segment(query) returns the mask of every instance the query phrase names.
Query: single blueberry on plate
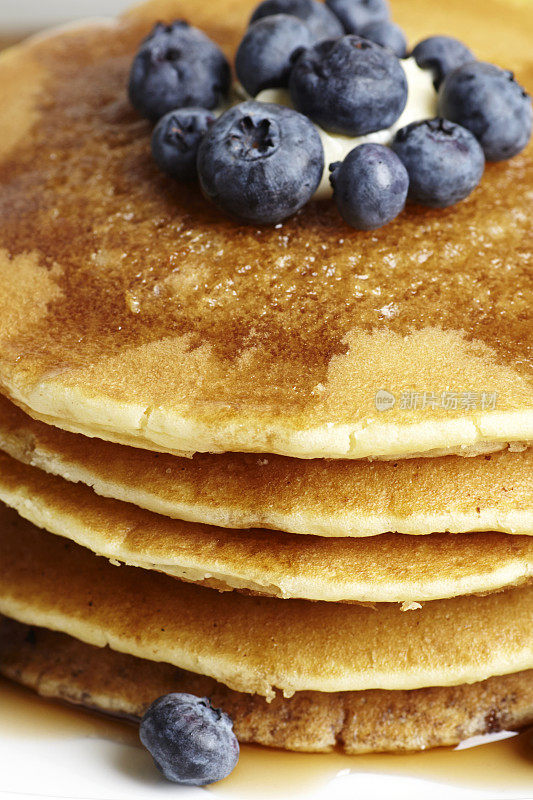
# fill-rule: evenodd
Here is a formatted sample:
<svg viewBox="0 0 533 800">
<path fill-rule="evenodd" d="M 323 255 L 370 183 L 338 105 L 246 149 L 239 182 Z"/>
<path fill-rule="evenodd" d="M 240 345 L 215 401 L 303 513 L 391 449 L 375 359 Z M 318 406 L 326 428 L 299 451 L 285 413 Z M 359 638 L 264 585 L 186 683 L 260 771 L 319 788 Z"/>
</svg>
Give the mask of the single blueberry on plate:
<svg viewBox="0 0 533 800">
<path fill-rule="evenodd" d="M 237 51 L 235 64 L 237 76 L 243 86 L 250 95 L 255 96 L 264 89 L 287 86 L 292 65 L 291 56 L 296 49 L 310 47 L 315 41 L 307 24 L 297 17 L 283 14 L 278 14 L 259 19 L 249 27 Z"/>
<path fill-rule="evenodd" d="M 199 107 L 214 109 L 229 90 L 231 79 L 229 64 L 219 47 L 199 30 L 182 21 L 176 21 L 170 25 L 156 24 L 149 36 L 143 41 L 134 59 L 129 78 L 129 96 L 132 104 L 142 116 L 155 121 L 171 110 L 183 107 Z"/>
<path fill-rule="evenodd" d="M 482 149 L 476 139 L 468 130 L 447 120 L 437 118 L 413 123 L 399 130 L 392 144 L 392 148 L 406 167 L 409 177 L 409 197 L 414 201 L 435 208 L 443 208 L 454 204 L 467 197 L 479 183 L 483 174 L 485 161 Z"/>
<path fill-rule="evenodd" d="M 153 702 L 144 715 L 140 724 L 140 739 L 152 756 L 156 765 L 168 780 L 187 785 L 203 786 L 221 780 L 231 773 L 239 759 L 239 745 L 233 730 L 233 723 L 227 714 L 212 707 L 209 700 L 184 693 L 172 693 L 159 698 Z"/>
<path fill-rule="evenodd" d="M 202 189 L 205 195 L 224 211 L 249 222 L 260 224 L 275 224 L 299 210 L 312 198 L 321 180 L 324 168 L 324 154 L 321 139 L 315 127 L 306 117 L 291 109 L 279 105 L 247 101 L 231 109 L 221 116 L 203 139 L 198 154 L 198 170 Z"/>
<path fill-rule="evenodd" d="M 433 36 L 423 40 L 416 45 L 412 52 L 417 64 L 420 68 L 432 70 L 434 80 L 434 86 L 438 89 L 444 79 L 451 71 L 464 64 L 474 61 L 475 57 L 469 48 L 460 41 L 450 36 Z"/>
<path fill-rule="evenodd" d="M 337 18 L 323 3 L 316 0 L 263 0 L 254 11 L 250 20 L 250 24 L 261 18 L 281 13 L 298 17 L 308 25 L 315 41 L 327 38 L 335 38 L 343 35 L 343 27 Z"/>
<path fill-rule="evenodd" d="M 213 113 L 205 109 L 195 108 L 182 108 L 168 113 L 161 118 L 154 129 L 151 139 L 151 148 L 153 157 L 160 169 L 171 177 L 181 181 L 188 181 L 194 179 L 197 175 L 196 162 L 199 145 L 208 128 L 215 120 Z"/>
<path fill-rule="evenodd" d="M 400 27 L 391 21 L 386 20 L 382 20 L 371 23 L 363 28 L 360 35 L 370 40 L 383 47 L 389 48 L 399 58 L 404 58 L 407 53 L 407 41 L 405 35 Z"/>
<path fill-rule="evenodd" d="M 308 116 L 318 125 L 328 131 L 349 136 L 359 136 L 390 127 L 398 118 L 405 107 L 408 89 L 406 77 L 400 62 L 392 52 L 364 38 L 352 34 L 336 40 L 328 40 L 318 43 L 296 56 L 289 82 L 292 101 L 297 109 Z"/>
<path fill-rule="evenodd" d="M 530 138 L 532 130 L 532 112 L 531 99 L 525 90 L 515 81 L 512 73 L 491 64 L 480 62 L 474 62 L 461 66 L 448 75 L 440 90 L 438 104 L 439 114 L 463 126 L 473 133 L 480 143 L 488 161 L 498 161 L 511 158 L 525 148 Z"/>
<path fill-rule="evenodd" d="M 343 26 L 346 33 L 351 33 L 362 34 L 362 29 L 372 23 L 389 19 L 390 15 L 389 5 L 387 0 L 326 0 L 326 4 L 339 19 Z"/>
<path fill-rule="evenodd" d="M 408 173 L 401 161 L 390 148 L 378 144 L 366 143 L 353 149 L 343 161 L 330 165 L 330 180 L 334 189 L 334 198 L 341 215 L 348 224 L 359 230 L 373 230 L 389 223 L 403 210 L 407 197 L 409 182 Z"/>
</svg>

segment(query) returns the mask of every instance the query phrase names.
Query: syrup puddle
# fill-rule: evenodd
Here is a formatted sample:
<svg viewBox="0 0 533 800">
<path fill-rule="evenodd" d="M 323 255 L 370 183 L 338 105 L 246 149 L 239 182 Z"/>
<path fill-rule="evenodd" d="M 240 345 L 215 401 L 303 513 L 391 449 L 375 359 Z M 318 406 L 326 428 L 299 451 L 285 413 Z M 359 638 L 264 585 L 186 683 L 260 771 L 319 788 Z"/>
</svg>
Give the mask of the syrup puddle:
<svg viewBox="0 0 533 800">
<path fill-rule="evenodd" d="M 239 764 L 233 774 L 218 784 L 205 789 L 216 798 L 271 798 L 308 796 L 331 782 L 332 797 L 349 787 L 353 776 L 360 776 L 362 785 L 371 790 L 372 782 L 367 779 L 377 775 L 391 778 L 391 798 L 394 794 L 394 777 L 439 782 L 445 791 L 446 785 L 473 790 L 492 790 L 496 793 L 508 792 L 510 796 L 533 797 L 533 730 L 517 735 L 507 732 L 495 735 L 500 739 L 494 742 L 495 736 L 478 737 L 458 749 L 444 748 L 418 753 L 392 755 L 384 754 L 349 756 L 338 754 L 299 754 L 248 745 L 242 746 Z M 97 738 L 139 748 L 137 726 L 88 711 L 41 698 L 30 691 L 0 677 L 0 721 L 13 739 L 48 739 Z M 351 789 L 359 794 L 358 780 Z M 370 797 L 372 793 L 364 792 L 362 796 Z"/>
<path fill-rule="evenodd" d="M 521 792 L 522 797 L 533 796 L 533 730 L 518 735 L 507 732 L 503 734 L 507 738 L 492 742 L 490 737 L 478 737 L 480 743 L 467 749 L 440 748 L 424 752 L 404 754 L 378 754 L 349 756 L 341 754 L 301 754 L 278 751 L 248 745 L 243 747 L 240 761 L 234 773 L 222 782 L 209 788 L 210 792 L 219 797 L 268 798 L 305 795 L 317 790 L 331 781 L 340 789 L 350 776 L 364 775 L 397 776 L 429 781 L 477 790 L 489 789 L 498 792 Z M 354 792 L 359 785 L 354 782 L 352 786 Z M 370 789 L 372 781 L 365 781 Z"/>
<path fill-rule="evenodd" d="M 30 690 L 0 677 L 0 717 L 2 730 L 8 730 L 11 738 L 32 739 L 63 739 L 88 737 L 108 740 L 123 744 L 139 746 L 137 725 L 122 721 L 93 712 L 40 697 Z"/>
</svg>

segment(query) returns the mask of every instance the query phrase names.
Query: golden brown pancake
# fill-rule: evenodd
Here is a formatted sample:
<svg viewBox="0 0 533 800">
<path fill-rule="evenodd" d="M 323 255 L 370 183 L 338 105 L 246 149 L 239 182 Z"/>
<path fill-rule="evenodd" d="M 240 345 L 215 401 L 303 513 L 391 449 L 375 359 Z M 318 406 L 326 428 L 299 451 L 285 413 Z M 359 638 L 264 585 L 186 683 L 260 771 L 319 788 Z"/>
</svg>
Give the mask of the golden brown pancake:
<svg viewBox="0 0 533 800">
<path fill-rule="evenodd" d="M 331 692 L 370 689 L 407 689 L 478 682 L 494 676 L 533 668 L 533 638 L 532 633 L 533 587 L 516 588 L 482 597 L 471 596 L 430 602 L 415 611 L 404 612 L 396 604 L 380 604 L 376 607 L 246 596 L 233 592 L 224 593 L 182 582 L 156 572 L 115 565 L 64 539 L 38 530 L 9 510 L 2 515 L 0 538 L 0 613 L 26 623 L 61 631 L 90 644 L 104 646 L 150 660 L 161 661 L 211 677 L 233 689 L 272 698 L 276 689 L 288 696 L 306 690 Z"/>
<path fill-rule="evenodd" d="M 104 648 L 90 646 L 63 634 L 20 624 L 4 617 L 0 619 L 0 673 L 35 690 L 42 695 L 111 714 L 138 720 L 154 699 L 169 692 L 190 692 L 200 696 L 209 696 L 214 705 L 231 714 L 238 740 L 293 750 L 323 752 L 338 748 L 350 753 L 414 750 L 455 744 L 469 737 L 504 729 L 513 730 L 533 722 L 533 671 L 497 677 L 476 684 L 402 691 L 371 690 L 339 693 L 299 692 L 289 699 L 278 696 L 271 704 L 257 696 L 250 696 L 230 690 L 211 679 L 178 669 L 168 664 L 151 662 Z"/>
<path fill-rule="evenodd" d="M 34 40 L 0 56 L 0 385 L 4 393 L 35 417 L 73 431 L 141 447 L 172 452 L 221 451 L 273 452 L 307 458 L 397 457 L 412 454 L 483 452 L 517 440 L 533 440 L 531 238 L 532 147 L 508 163 L 488 165 L 481 186 L 465 202 L 443 211 L 411 206 L 385 229 L 364 234 L 345 227 L 332 203 L 316 203 L 274 229 L 249 227 L 225 218 L 192 188 L 182 188 L 159 174 L 149 154 L 149 125 L 137 117 L 126 99 L 125 84 L 137 43 L 156 20 L 186 17 L 213 37 L 231 57 L 246 24 L 254 0 L 223 0 L 214 6 L 182 0 L 155 0 L 106 25 L 95 25 Z M 438 31 L 463 38 L 479 57 L 513 69 L 526 86 L 533 89 L 533 62 L 530 37 L 533 6 L 496 0 L 421 4 L 416 0 L 397 0 L 392 10 L 413 41 Z M 378 412 L 374 398 L 382 389 L 394 394 L 395 407 Z"/>
<path fill-rule="evenodd" d="M 454 456 L 384 462 L 361 460 L 304 460 L 272 455 L 237 454 L 199 454 L 189 459 L 137 449 L 69 433 L 34 420 L 0 396 L 0 448 L 14 458 L 71 481 L 80 481 L 92 487 L 98 494 L 122 500 L 169 517 L 230 528 L 265 527 L 301 534 L 335 537 L 376 535 L 392 530 L 407 534 L 426 534 L 434 532 L 494 531 L 531 535 L 533 531 L 533 449 L 520 452 L 504 451 L 471 459 Z"/>
<path fill-rule="evenodd" d="M 223 590 L 233 589 L 270 596 L 328 601 L 399 602 L 408 607 L 413 603 L 475 593 L 486 593 L 526 582 L 533 577 L 533 538 L 494 533 L 436 534 L 417 538 L 396 534 L 352 540 L 302 536 L 276 532 L 229 530 L 169 519 L 118 501 L 97 496 L 86 486 L 66 482 L 0 454 L 0 500 L 10 506 L 31 523 L 75 542 L 112 561 L 159 571 L 177 578 Z"/>
</svg>

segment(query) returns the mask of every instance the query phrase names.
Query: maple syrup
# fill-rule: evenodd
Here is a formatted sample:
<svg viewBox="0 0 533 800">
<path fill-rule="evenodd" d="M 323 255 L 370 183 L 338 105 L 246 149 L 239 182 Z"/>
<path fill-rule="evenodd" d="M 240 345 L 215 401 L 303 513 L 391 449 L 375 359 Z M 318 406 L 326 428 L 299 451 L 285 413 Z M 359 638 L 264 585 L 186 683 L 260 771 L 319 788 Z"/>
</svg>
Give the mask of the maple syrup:
<svg viewBox="0 0 533 800">
<path fill-rule="evenodd" d="M 112 718 L 96 712 L 46 699 L 25 688 L 0 677 L 0 730 L 9 732 L 11 737 L 23 739 L 49 738 L 60 739 L 89 737 L 109 740 L 130 745 L 139 745 L 137 726 L 132 723 Z"/>
<path fill-rule="evenodd" d="M 533 797 L 533 730 L 516 735 L 509 732 L 497 735 L 504 737 L 494 742 L 493 736 L 479 737 L 471 747 L 441 748 L 425 752 L 402 754 L 378 754 L 350 756 L 339 753 L 327 754 L 294 753 L 249 745 L 242 746 L 239 765 L 226 780 L 205 789 L 216 797 L 264 799 L 303 795 L 316 791 L 336 778 L 362 773 L 415 778 L 474 789 L 491 789 L 497 792 L 514 791 L 524 798 L 529 790 Z M 81 708 L 64 705 L 39 697 L 29 690 L 0 678 L 0 713 L 1 727 L 10 731 L 10 736 L 22 739 L 48 738 L 61 739 L 89 737 L 108 740 L 133 747 L 140 747 L 137 728 L 133 723 L 113 719 Z"/>
<path fill-rule="evenodd" d="M 524 798 L 528 789 L 533 797 L 533 731 L 526 731 L 519 735 L 511 734 L 497 741 L 491 741 L 491 737 L 480 737 L 480 743 L 476 746 L 459 750 L 452 748 L 440 748 L 424 752 L 401 754 L 379 754 L 361 755 L 292 753 L 247 745 L 241 748 L 241 756 L 237 769 L 225 780 L 206 789 L 217 797 L 266 799 L 311 794 L 334 779 L 343 775 L 372 774 L 407 777 L 477 790 L 514 791 Z"/>
</svg>

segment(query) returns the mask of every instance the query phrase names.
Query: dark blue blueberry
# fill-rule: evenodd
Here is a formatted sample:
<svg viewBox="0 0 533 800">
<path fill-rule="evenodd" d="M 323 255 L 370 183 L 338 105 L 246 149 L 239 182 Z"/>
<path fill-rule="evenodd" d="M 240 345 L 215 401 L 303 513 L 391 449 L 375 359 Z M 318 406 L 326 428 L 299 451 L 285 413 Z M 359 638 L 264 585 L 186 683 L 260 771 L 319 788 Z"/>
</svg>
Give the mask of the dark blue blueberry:
<svg viewBox="0 0 533 800">
<path fill-rule="evenodd" d="M 261 18 L 281 13 L 298 17 L 308 25 L 315 40 L 319 40 L 327 38 L 335 38 L 343 35 L 343 28 L 336 16 L 321 2 L 317 0 L 263 0 L 255 10 L 251 18 L 250 24 Z"/>
<path fill-rule="evenodd" d="M 297 56 L 290 77 L 289 84 L 292 100 L 297 109 L 311 118 L 316 124 L 329 131 L 350 136 L 358 136 L 390 127 L 398 118 L 405 107 L 408 89 L 405 74 L 399 61 L 393 53 L 362 37 L 351 35 L 338 39 L 321 42 Z"/>
<path fill-rule="evenodd" d="M 399 58 L 405 58 L 407 51 L 407 40 L 401 28 L 394 23 L 387 20 L 383 20 L 374 22 L 363 28 L 360 35 L 370 40 L 383 47 L 387 47 Z"/>
<path fill-rule="evenodd" d="M 254 96 L 264 89 L 287 86 L 292 65 L 291 56 L 296 49 L 310 47 L 315 41 L 308 26 L 300 19 L 294 16 L 279 14 L 260 19 L 251 25 L 244 37 L 237 51 L 235 64 L 237 76 L 243 86 L 250 95 Z"/>
<path fill-rule="evenodd" d="M 326 4 L 339 19 L 343 26 L 346 33 L 362 34 L 362 30 L 367 26 L 372 23 L 389 19 L 390 15 L 389 5 L 387 0 L 326 0 Z"/>
<path fill-rule="evenodd" d="M 439 95 L 438 108 L 441 115 L 463 126 L 473 133 L 481 144 L 487 160 L 498 161 L 511 158 L 525 148 L 530 138 L 532 130 L 532 112 L 531 99 L 525 90 L 515 81 L 512 73 L 490 64 L 479 61 L 464 65 L 448 75 L 441 88 Z"/>
<path fill-rule="evenodd" d="M 223 210 L 246 221 L 261 224 L 275 224 L 299 210 L 311 199 L 321 180 L 324 167 L 324 154 L 320 137 L 315 127 L 306 117 L 291 109 L 279 105 L 249 101 L 232 108 L 218 119 L 201 143 L 198 156 L 198 170 L 203 193 Z"/>
<path fill-rule="evenodd" d="M 206 132 L 215 119 L 214 115 L 205 109 L 193 108 L 183 108 L 170 112 L 160 119 L 153 132 L 151 140 L 151 148 L 153 157 L 160 169 L 171 177 L 181 181 L 188 181 L 194 179 L 197 175 L 196 162 L 199 145 Z"/>
<path fill-rule="evenodd" d="M 199 30 L 190 26 L 185 21 L 177 21 L 169 25 L 157 24 L 141 45 L 132 65 L 129 82 L 129 96 L 132 104 L 142 116 L 152 120 L 158 120 L 170 110 L 185 107 L 201 107 L 213 110 L 228 92 L 231 78 L 229 65 L 221 50 Z"/>
<path fill-rule="evenodd" d="M 475 57 L 468 47 L 458 40 L 449 36 L 432 36 L 418 43 L 412 51 L 412 55 L 415 59 L 418 66 L 432 71 L 434 79 L 434 84 L 437 90 L 447 74 L 461 65 L 474 61 Z"/>
<path fill-rule="evenodd" d="M 403 210 L 407 197 L 409 182 L 408 173 L 399 158 L 387 147 L 366 142 L 352 150 L 343 162 L 338 162 L 330 166 L 331 173 L 330 180 L 334 189 L 334 197 L 341 216 L 351 226 L 360 230 L 372 230 L 383 226 L 390 222 Z"/>
<path fill-rule="evenodd" d="M 443 208 L 454 204 L 467 197 L 479 183 L 483 174 L 485 161 L 482 149 L 476 139 L 468 130 L 447 120 L 438 118 L 413 123 L 399 130 L 392 144 L 392 148 L 406 167 L 409 177 L 409 197 L 416 202 L 435 208 Z"/>
<path fill-rule="evenodd" d="M 228 776 L 237 764 L 239 756 L 239 745 L 233 730 L 233 723 L 228 715 L 212 706 L 207 698 L 199 698 L 190 694 L 171 693 L 155 700 L 145 713 L 140 724 L 140 739 L 152 756 L 156 765 L 168 780 L 183 784 L 200 786 L 213 783 Z"/>
</svg>

